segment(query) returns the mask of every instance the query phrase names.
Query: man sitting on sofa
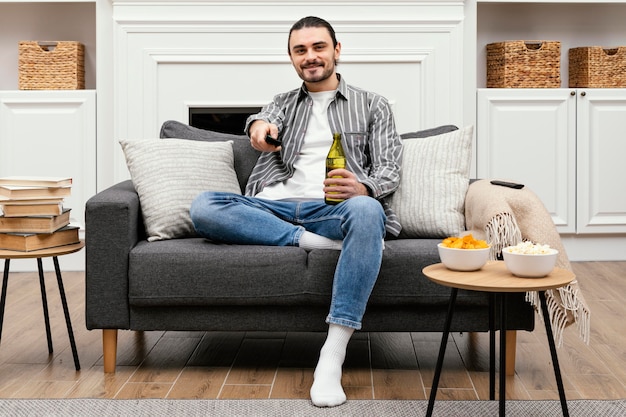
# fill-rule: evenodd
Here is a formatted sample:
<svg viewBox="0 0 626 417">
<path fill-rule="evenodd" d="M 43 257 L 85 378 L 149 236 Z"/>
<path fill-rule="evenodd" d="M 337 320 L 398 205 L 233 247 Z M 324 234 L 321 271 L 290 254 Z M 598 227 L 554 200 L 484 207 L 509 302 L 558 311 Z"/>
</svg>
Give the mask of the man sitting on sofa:
<svg viewBox="0 0 626 417">
<path fill-rule="evenodd" d="M 366 305 L 379 273 L 386 231 L 396 236 L 401 227 L 383 199 L 397 189 L 400 180 L 401 143 L 388 102 L 382 96 L 347 85 L 335 69 L 341 48 L 329 23 L 317 17 L 305 17 L 294 24 L 289 32 L 288 51 L 292 64 L 304 83 L 300 88 L 278 95 L 257 114 L 247 119 L 246 130 L 253 147 L 262 152 L 248 182 L 245 196 L 220 192 L 205 192 L 197 197 L 191 207 L 190 214 L 198 234 L 213 241 L 237 244 L 298 246 L 305 249 L 332 249 L 341 250 L 334 277 L 330 310 L 326 320 L 329 325 L 327 338 L 321 350 L 310 393 L 313 404 L 319 407 L 340 405 L 347 400 L 340 381 L 348 342 L 354 330 L 360 329 Z M 333 132 L 340 132 L 348 168 L 330 171 L 331 180 L 325 178 L 325 159 L 332 142 Z M 344 201 L 336 205 L 325 205 L 324 196 L 328 193 Z M 276 147 L 265 140 L 267 135 L 281 140 L 282 144 Z"/>
</svg>

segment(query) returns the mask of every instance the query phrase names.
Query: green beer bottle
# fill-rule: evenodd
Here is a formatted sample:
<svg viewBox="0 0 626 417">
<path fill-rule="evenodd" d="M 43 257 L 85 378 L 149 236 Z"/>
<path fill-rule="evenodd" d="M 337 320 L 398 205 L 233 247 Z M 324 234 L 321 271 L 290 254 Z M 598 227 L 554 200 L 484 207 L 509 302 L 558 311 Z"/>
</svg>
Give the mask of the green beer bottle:
<svg viewBox="0 0 626 417">
<path fill-rule="evenodd" d="M 346 161 L 341 142 L 341 133 L 333 133 L 333 142 L 330 149 L 326 159 L 326 176 L 328 177 L 329 172 L 335 169 L 342 168 L 346 168 Z M 339 203 L 343 201 L 343 199 L 328 197 L 327 195 L 325 198 L 325 203 L 333 205 Z M 341 178 L 340 176 L 336 176 L 336 178 Z"/>
</svg>

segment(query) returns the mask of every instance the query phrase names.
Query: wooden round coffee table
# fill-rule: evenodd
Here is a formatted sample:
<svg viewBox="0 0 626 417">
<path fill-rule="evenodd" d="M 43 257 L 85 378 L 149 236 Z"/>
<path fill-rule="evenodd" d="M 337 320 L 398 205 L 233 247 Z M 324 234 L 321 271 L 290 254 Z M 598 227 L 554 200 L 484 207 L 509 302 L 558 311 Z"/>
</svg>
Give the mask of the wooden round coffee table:
<svg viewBox="0 0 626 417">
<path fill-rule="evenodd" d="M 506 294 L 511 293 L 534 291 L 538 292 L 552 358 L 555 376 L 557 383 L 562 410 L 564 416 L 569 416 L 550 320 L 545 295 L 546 290 L 555 289 L 566 285 L 574 280 L 575 276 L 571 271 L 559 268 L 555 268 L 548 276 L 541 278 L 521 278 L 515 276 L 507 270 L 503 261 L 490 261 L 479 270 L 469 272 L 453 271 L 448 269 L 441 263 L 428 266 L 423 269 L 424 275 L 434 282 L 451 288 L 451 296 L 428 405 L 427 416 L 432 415 L 448 337 L 457 295 L 459 289 L 486 292 L 490 293 L 490 400 L 495 398 L 495 308 L 499 305 L 500 315 L 500 359 L 499 382 L 499 416 L 505 416 L 506 361 L 504 360 L 506 348 Z"/>
<path fill-rule="evenodd" d="M 69 338 L 76 371 L 80 370 L 80 365 L 64 288 L 60 269 L 57 257 L 73 253 L 81 250 L 84 246 L 84 241 L 80 241 L 79 243 L 27 252 L 6 250 L 0 250 L 0 259 L 5 259 L 2 292 L 0 300 L 0 337 L 2 332 L 8 282 L 10 262 L 11 259 L 17 259 L 36 258 L 37 260 L 44 315 L 49 354 L 53 352 L 49 315 L 42 262 L 42 258 L 48 257 L 52 257 L 66 322 Z"/>
</svg>

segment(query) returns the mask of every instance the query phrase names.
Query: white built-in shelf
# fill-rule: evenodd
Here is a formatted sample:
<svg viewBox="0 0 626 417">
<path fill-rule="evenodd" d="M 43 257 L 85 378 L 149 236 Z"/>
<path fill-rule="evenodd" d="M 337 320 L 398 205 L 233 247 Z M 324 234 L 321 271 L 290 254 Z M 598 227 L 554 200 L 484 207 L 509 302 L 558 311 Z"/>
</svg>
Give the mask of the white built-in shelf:
<svg viewBox="0 0 626 417">
<path fill-rule="evenodd" d="M 596 46 L 609 47 L 626 46 L 626 1 L 561 1 L 557 0 L 543 1 L 511 1 L 477 0 L 477 40 L 476 44 L 477 88 L 484 88 L 486 84 L 486 48 L 487 43 L 515 40 L 548 40 L 561 42 L 561 87 L 568 88 L 568 52 L 570 48 L 586 46 Z"/>
<path fill-rule="evenodd" d="M 68 40 L 81 42 L 85 47 L 85 73 L 86 89 L 95 89 L 96 85 L 96 1 L 77 0 L 43 1 L 12 1 L 0 0 L 0 58 L 0 91 L 18 90 L 18 45 L 21 40 L 55 41 Z"/>
</svg>

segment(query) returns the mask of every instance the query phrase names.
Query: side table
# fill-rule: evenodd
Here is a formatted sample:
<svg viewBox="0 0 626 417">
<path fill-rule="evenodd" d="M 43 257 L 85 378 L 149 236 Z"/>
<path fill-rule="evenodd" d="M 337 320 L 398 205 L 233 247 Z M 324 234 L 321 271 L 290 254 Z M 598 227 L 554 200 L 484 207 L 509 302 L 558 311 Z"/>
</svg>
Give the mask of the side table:
<svg viewBox="0 0 626 417">
<path fill-rule="evenodd" d="M 48 347 L 49 354 L 53 352 L 52 339 L 51 334 L 47 300 L 42 261 L 43 257 L 52 257 L 53 261 L 62 304 L 75 366 L 76 371 L 80 371 L 80 366 L 67 302 L 58 260 L 58 256 L 65 255 L 79 251 L 84 247 L 84 241 L 74 244 L 26 252 L 5 250 L 0 250 L 0 259 L 5 259 L 2 292 L 0 300 L 0 342 L 2 331 L 9 273 L 10 261 L 12 259 L 36 258 L 37 260 L 41 292 Z"/>
<path fill-rule="evenodd" d="M 559 268 L 555 268 L 549 275 L 543 278 L 521 278 L 515 276 L 507 270 L 503 261 L 490 261 L 478 271 L 465 272 L 448 270 L 442 263 L 431 265 L 423 269 L 424 275 L 434 282 L 451 288 L 451 295 L 430 396 L 427 411 L 427 417 L 432 415 L 435 400 L 452 319 L 458 289 L 486 292 L 490 293 L 490 312 L 489 317 L 490 339 L 490 401 L 495 398 L 495 312 L 498 305 L 500 312 L 499 322 L 500 336 L 499 402 L 499 416 L 505 416 L 506 362 L 505 358 L 506 344 L 506 298 L 507 293 L 534 291 L 538 292 L 554 369 L 563 415 L 569 416 L 556 350 L 545 294 L 546 290 L 558 288 L 570 283 L 576 277 L 571 271 Z"/>
</svg>

